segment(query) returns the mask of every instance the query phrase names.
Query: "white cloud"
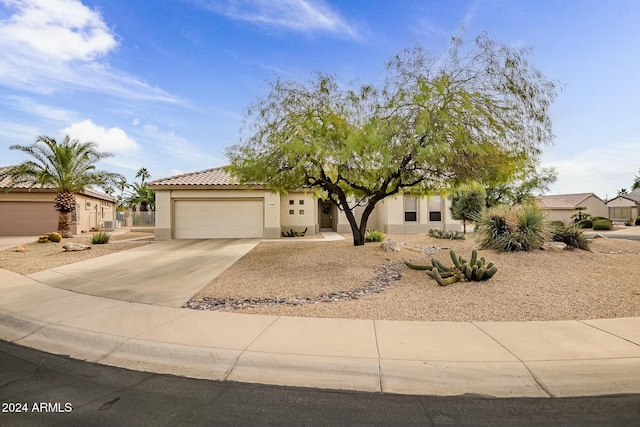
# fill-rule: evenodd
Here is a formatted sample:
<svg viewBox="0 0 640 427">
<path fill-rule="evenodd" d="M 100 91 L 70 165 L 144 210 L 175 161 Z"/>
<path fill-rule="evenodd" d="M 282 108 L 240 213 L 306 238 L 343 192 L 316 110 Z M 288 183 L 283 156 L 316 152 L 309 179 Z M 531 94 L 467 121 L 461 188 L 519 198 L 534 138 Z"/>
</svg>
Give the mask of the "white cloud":
<svg viewBox="0 0 640 427">
<path fill-rule="evenodd" d="M 150 99 L 171 102 L 180 102 L 177 98 L 134 77 L 109 67 L 103 60 L 118 47 L 117 36 L 110 30 L 100 14 L 84 5 L 78 0 L 0 0 L 0 16 L 8 16 L 0 21 L 0 85 L 36 93 L 52 93 L 71 88 L 109 94 L 130 99 Z"/>
<path fill-rule="evenodd" d="M 84 142 L 91 141 L 97 143 L 101 151 L 113 153 L 127 153 L 138 148 L 138 144 L 131 138 L 127 135 L 125 131 L 119 128 L 111 128 L 107 130 L 103 127 L 95 125 L 91 120 L 88 119 L 74 124 L 62 130 L 63 134 L 67 134 L 72 139 L 77 139 Z"/>
<path fill-rule="evenodd" d="M 556 166 L 559 174 L 557 183 L 553 185 L 550 193 L 558 194 L 571 193 L 593 192 L 603 199 L 614 197 L 619 189 L 624 188 L 629 190 L 634 178 L 640 168 L 637 156 L 632 153 L 640 152 L 640 140 L 630 142 L 608 144 L 586 149 L 569 156 L 554 157 L 551 150 L 543 156 L 543 166 Z"/>
<path fill-rule="evenodd" d="M 321 31 L 328 32 L 354 39 L 360 39 L 361 37 L 358 31 L 325 3 L 321 0 L 194 0 L 194 2 L 209 10 L 235 20 L 244 21 L 266 26 L 282 28 L 289 30 L 310 33 Z"/>
<path fill-rule="evenodd" d="M 76 114 L 75 112 L 65 109 L 43 104 L 39 102 L 34 98 L 18 96 L 10 96 L 5 98 L 8 104 L 10 103 L 11 107 L 37 116 L 43 118 L 50 120 L 68 122 L 75 120 Z"/>
<path fill-rule="evenodd" d="M 18 46 L 40 56 L 42 60 L 54 59 L 63 61 L 78 60 L 86 61 L 104 55 L 115 48 L 118 44 L 114 36 L 103 21 L 101 15 L 75 0 L 2 0 L 4 4 L 17 10 L 17 13 L 2 22 L 0 29 L 0 39 L 4 45 Z"/>
</svg>

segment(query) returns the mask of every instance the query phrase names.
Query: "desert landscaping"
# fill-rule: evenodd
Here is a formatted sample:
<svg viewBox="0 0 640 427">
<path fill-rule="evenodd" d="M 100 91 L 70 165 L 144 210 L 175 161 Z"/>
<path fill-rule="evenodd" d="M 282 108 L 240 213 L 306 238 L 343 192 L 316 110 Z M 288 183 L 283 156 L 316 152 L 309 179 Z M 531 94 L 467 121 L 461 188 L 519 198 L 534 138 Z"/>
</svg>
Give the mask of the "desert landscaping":
<svg viewBox="0 0 640 427">
<path fill-rule="evenodd" d="M 237 312 L 274 315 L 368 319 L 443 321 L 511 321 L 589 319 L 639 316 L 640 312 L 640 265 L 637 261 L 640 251 L 640 242 L 603 238 L 593 239 L 590 252 L 577 249 L 558 252 L 542 251 L 501 253 L 491 250 L 480 250 L 479 255 L 496 264 L 499 270 L 491 280 L 479 282 L 460 282 L 444 287 L 440 286 L 424 272 L 407 268 L 403 262 L 429 263 L 432 256 L 447 265 L 451 265 L 449 250 L 453 249 L 466 258 L 476 246 L 470 235 L 466 240 L 442 240 L 423 235 L 386 236 L 401 243 L 401 252 L 384 252 L 379 242 L 354 248 L 347 234 L 345 240 L 336 242 L 263 242 L 197 294 L 191 302 L 191 307 L 210 308 L 211 299 L 236 307 L 245 305 Z M 399 281 L 392 278 L 382 266 L 389 266 L 400 274 Z M 379 286 L 379 281 L 388 282 L 388 286 Z"/>
<path fill-rule="evenodd" d="M 423 271 L 409 269 L 403 262 L 426 264 L 434 257 L 446 265 L 452 265 L 449 250 L 468 258 L 476 245 L 471 233 L 466 240 L 438 239 L 424 235 L 388 235 L 388 239 L 399 242 L 400 252 L 386 252 L 375 242 L 354 248 L 348 234 L 343 241 L 310 241 L 311 235 L 304 239 L 262 242 L 193 297 L 186 306 L 197 309 L 219 309 L 241 313 L 312 317 L 399 320 L 448 321 L 513 321 L 591 319 L 640 316 L 640 265 L 637 261 L 640 254 L 640 242 L 599 237 L 591 242 L 591 252 L 577 249 L 557 252 L 539 250 L 503 253 L 491 250 L 479 250 L 479 255 L 498 266 L 498 272 L 490 280 L 477 282 L 459 282 L 441 287 Z M 13 249 L 0 252 L 0 267 L 25 275 L 115 252 L 150 244 L 151 235 L 147 233 L 129 233 L 113 236 L 108 244 L 92 245 L 92 249 L 80 252 L 64 252 L 60 243 L 29 243 L 24 254 Z M 87 243 L 90 236 L 83 237 L 63 240 Z"/>
</svg>

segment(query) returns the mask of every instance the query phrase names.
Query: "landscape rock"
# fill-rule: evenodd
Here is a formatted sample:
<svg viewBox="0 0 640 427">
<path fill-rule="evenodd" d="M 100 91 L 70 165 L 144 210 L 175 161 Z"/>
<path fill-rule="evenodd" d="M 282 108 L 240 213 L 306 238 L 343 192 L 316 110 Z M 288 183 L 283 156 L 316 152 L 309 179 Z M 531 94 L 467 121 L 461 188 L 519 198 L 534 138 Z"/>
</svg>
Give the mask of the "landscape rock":
<svg viewBox="0 0 640 427">
<path fill-rule="evenodd" d="M 16 250 L 16 252 L 22 253 L 26 253 L 28 250 L 26 245 L 25 244 L 20 244 Z"/>
<path fill-rule="evenodd" d="M 66 251 L 81 251 L 91 249 L 91 246 L 80 243 L 70 242 L 63 245 L 63 249 Z"/>
<path fill-rule="evenodd" d="M 389 252 L 398 252 L 401 250 L 399 246 L 398 242 L 391 240 L 387 239 L 382 242 L 381 246 L 384 251 Z"/>
<path fill-rule="evenodd" d="M 545 242 L 542 248 L 544 250 L 555 252 L 559 252 L 564 250 L 568 247 L 565 243 L 561 242 Z"/>
</svg>

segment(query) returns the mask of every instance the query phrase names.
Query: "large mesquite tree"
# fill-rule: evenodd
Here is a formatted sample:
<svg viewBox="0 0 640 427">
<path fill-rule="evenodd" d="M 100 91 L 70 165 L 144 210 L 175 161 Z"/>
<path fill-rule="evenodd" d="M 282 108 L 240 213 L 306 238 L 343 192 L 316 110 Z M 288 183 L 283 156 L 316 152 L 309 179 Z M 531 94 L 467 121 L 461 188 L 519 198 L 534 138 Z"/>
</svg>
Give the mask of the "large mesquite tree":
<svg viewBox="0 0 640 427">
<path fill-rule="evenodd" d="M 248 109 L 242 142 L 226 150 L 230 161 L 229 171 L 245 183 L 261 183 L 275 191 L 284 192 L 300 189 L 314 189 L 344 212 L 352 230 L 354 245 L 362 245 L 368 219 L 376 204 L 387 197 L 404 192 L 423 194 L 442 191 L 471 180 L 484 182 L 503 181 L 522 164 L 540 155 L 540 146 L 552 140 L 549 108 L 556 95 L 556 85 L 525 60 L 527 50 L 514 50 L 480 35 L 470 46 L 455 37 L 442 55 L 434 57 L 420 47 L 403 51 L 389 62 L 385 82 L 378 86 L 364 85 L 356 89 L 342 88 L 332 76 L 320 74 L 306 84 L 276 79 L 271 85 L 271 93 Z M 356 206 L 363 207 L 360 219 L 355 214 Z"/>
</svg>

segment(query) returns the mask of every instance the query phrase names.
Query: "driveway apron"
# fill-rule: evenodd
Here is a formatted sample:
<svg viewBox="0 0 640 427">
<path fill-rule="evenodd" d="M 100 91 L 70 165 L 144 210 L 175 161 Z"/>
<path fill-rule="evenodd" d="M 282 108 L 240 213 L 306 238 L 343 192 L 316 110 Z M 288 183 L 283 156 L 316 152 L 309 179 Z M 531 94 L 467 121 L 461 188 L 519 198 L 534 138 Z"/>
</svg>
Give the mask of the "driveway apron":
<svg viewBox="0 0 640 427">
<path fill-rule="evenodd" d="M 213 239 L 211 240 L 175 240 L 156 242 L 140 247 L 32 274 L 27 277 L 48 285 L 81 293 L 126 301 L 173 307 L 180 307 L 192 296 L 256 246 L 260 239 Z"/>
</svg>

